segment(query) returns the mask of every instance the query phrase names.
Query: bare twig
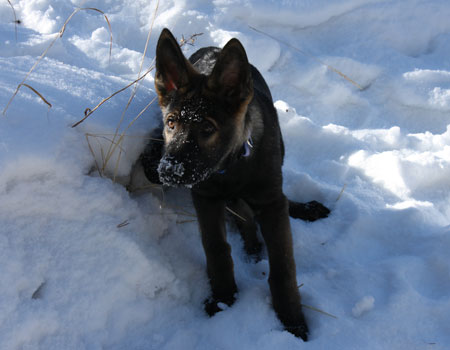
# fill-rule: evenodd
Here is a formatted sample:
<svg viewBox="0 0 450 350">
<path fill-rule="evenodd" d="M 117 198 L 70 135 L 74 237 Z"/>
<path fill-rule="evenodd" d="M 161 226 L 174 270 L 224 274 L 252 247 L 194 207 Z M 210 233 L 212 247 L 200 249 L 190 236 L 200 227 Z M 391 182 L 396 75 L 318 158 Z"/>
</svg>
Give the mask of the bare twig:
<svg viewBox="0 0 450 350">
<path fill-rule="evenodd" d="M 179 42 L 180 47 L 184 46 L 186 44 L 193 46 L 198 36 L 200 36 L 204 34 L 202 33 L 195 33 L 197 34 L 193 34 L 188 38 L 186 39 L 183 34 L 181 39 L 180 40 L 180 44 Z"/>
</svg>

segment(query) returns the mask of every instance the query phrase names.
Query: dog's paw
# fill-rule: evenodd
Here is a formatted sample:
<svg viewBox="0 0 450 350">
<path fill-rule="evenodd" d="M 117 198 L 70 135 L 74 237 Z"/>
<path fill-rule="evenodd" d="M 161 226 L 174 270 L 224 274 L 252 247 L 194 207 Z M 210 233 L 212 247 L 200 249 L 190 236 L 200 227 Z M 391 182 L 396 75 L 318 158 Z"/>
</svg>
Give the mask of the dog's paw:
<svg viewBox="0 0 450 350">
<path fill-rule="evenodd" d="M 330 210 L 322 204 L 316 201 L 312 201 L 305 203 L 301 203 L 297 202 L 289 201 L 289 216 L 307 221 L 315 221 L 322 218 L 326 218 L 330 214 Z"/>
<path fill-rule="evenodd" d="M 257 241 L 250 244 L 246 242 L 244 244 L 244 248 L 246 252 L 247 256 L 249 262 L 253 263 L 257 263 L 262 260 L 261 259 L 263 245 L 258 241 Z"/>
<path fill-rule="evenodd" d="M 295 336 L 301 338 L 304 342 L 308 341 L 309 330 L 305 322 L 303 324 L 296 326 L 285 326 L 285 329 L 289 332 L 293 334 Z"/>
<path fill-rule="evenodd" d="M 297 312 L 294 312 L 289 315 L 279 315 L 281 321 L 284 326 L 285 330 L 291 333 L 295 336 L 300 338 L 305 342 L 308 340 L 309 330 L 304 316 L 302 311 L 298 310 Z"/>
<path fill-rule="evenodd" d="M 309 213 L 310 220 L 308 221 L 315 221 L 315 220 L 328 217 L 331 211 L 329 209 L 319 202 L 315 201 L 310 201 L 312 202 L 308 202 L 305 204 L 307 209 Z"/>
<path fill-rule="evenodd" d="M 234 297 L 230 298 L 226 299 L 228 300 L 217 300 L 213 298 L 206 299 L 204 302 L 204 308 L 206 313 L 211 317 L 215 315 L 215 314 L 228 308 L 234 303 L 235 299 Z"/>
</svg>

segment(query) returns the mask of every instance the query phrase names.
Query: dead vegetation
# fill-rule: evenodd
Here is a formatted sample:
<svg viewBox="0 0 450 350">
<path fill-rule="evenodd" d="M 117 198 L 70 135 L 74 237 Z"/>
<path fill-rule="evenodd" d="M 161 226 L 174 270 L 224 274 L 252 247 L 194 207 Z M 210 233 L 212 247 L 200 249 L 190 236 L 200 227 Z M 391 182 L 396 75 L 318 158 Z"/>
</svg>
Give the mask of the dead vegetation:
<svg viewBox="0 0 450 350">
<path fill-rule="evenodd" d="M 110 33 L 110 55 L 111 57 L 112 43 L 112 31 L 109 20 L 104 12 L 96 8 L 78 8 L 73 11 L 71 15 L 67 18 L 62 27 L 55 37 L 37 60 L 21 82 L 17 86 L 15 91 L 10 99 L 7 104 L 2 113 L 5 115 L 10 105 L 19 91 L 22 86 L 26 86 L 32 91 L 46 104 L 51 108 L 52 104 L 40 93 L 34 88 L 27 84 L 25 82 L 31 74 L 53 46 L 58 39 L 62 37 L 65 31 L 68 24 L 75 14 L 81 11 L 95 11 L 101 13 L 104 17 L 108 25 Z M 13 9 L 14 10 L 9 0 L 7 0 Z M 14 15 L 15 17 L 15 10 Z"/>
</svg>

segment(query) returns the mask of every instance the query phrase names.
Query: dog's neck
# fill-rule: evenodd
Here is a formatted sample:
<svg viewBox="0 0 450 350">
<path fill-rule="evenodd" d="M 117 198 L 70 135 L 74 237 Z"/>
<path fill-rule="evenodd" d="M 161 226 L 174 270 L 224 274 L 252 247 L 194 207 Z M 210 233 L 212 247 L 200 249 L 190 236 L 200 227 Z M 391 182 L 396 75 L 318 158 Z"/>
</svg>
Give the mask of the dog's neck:
<svg viewBox="0 0 450 350">
<path fill-rule="evenodd" d="M 253 143 L 251 135 L 250 136 L 250 132 L 247 139 L 244 143 L 239 153 L 234 158 L 232 161 L 227 162 L 226 166 L 222 169 L 216 172 L 219 174 L 225 174 L 228 167 L 236 161 L 242 158 L 247 158 L 251 156 L 253 147 Z"/>
</svg>

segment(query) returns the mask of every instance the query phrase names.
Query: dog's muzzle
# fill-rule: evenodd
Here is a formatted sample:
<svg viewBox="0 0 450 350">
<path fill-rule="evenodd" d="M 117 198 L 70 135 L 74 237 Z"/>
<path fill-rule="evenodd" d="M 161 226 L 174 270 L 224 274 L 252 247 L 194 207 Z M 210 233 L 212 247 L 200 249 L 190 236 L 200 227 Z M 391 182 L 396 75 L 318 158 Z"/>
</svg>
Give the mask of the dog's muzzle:
<svg viewBox="0 0 450 350">
<path fill-rule="evenodd" d="M 158 167 L 158 171 L 160 180 L 164 185 L 172 186 L 176 187 L 181 186 L 191 187 L 196 184 L 204 180 L 211 174 L 211 170 L 206 167 L 199 162 L 195 162 L 187 158 L 183 160 L 179 160 L 172 156 L 165 155 L 161 160 Z"/>
</svg>

